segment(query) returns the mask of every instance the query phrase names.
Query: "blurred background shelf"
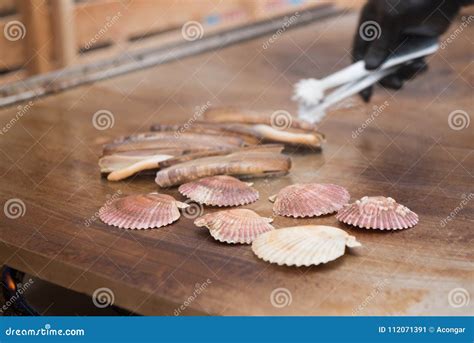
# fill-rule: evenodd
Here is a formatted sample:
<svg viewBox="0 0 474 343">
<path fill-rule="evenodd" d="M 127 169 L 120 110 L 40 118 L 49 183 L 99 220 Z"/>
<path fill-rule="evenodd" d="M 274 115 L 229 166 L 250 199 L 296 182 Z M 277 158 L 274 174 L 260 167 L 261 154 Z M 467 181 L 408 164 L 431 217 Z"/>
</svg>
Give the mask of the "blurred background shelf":
<svg viewBox="0 0 474 343">
<path fill-rule="evenodd" d="M 162 46 L 170 43 L 183 41 L 182 29 L 186 23 L 201 24 L 204 35 L 237 26 L 249 24 L 283 15 L 291 16 L 299 11 L 332 3 L 342 7 L 355 7 L 361 4 L 362 0 L 332 1 L 298 0 L 178 0 L 89 0 L 85 1 L 63 0 L 0 0 L 0 50 L 0 85 L 25 79 L 30 76 L 75 65 L 82 65 L 112 58 L 121 54 L 145 48 Z"/>
</svg>

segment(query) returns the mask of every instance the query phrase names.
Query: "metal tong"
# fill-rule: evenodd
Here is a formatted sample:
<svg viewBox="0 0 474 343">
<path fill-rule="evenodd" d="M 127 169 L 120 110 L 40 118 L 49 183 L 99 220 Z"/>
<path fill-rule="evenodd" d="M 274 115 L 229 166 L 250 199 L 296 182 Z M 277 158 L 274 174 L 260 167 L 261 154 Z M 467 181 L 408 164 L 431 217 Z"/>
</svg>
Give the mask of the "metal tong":
<svg viewBox="0 0 474 343">
<path fill-rule="evenodd" d="M 433 54 L 438 50 L 439 46 L 436 39 L 425 39 L 419 40 L 412 40 L 399 49 L 399 51 L 391 57 L 380 67 L 374 71 L 366 70 L 364 61 L 359 61 L 321 80 L 313 79 L 307 79 L 299 81 L 295 86 L 295 93 L 293 97 L 298 103 L 298 116 L 301 118 L 310 122 L 319 122 L 324 116 L 327 109 L 342 100 L 353 95 L 370 86 L 376 83 L 386 76 L 393 73 L 404 64 L 418 58 Z M 325 91 L 340 86 L 327 95 L 325 95 Z"/>
</svg>

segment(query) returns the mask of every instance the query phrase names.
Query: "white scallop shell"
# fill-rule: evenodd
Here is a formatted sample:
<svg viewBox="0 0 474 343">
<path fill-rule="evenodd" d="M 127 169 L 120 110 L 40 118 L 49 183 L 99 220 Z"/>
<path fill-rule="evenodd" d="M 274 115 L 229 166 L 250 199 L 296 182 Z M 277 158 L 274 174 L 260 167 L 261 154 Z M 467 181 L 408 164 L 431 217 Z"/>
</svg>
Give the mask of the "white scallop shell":
<svg viewBox="0 0 474 343">
<path fill-rule="evenodd" d="M 252 248 L 253 252 L 260 258 L 268 262 L 280 265 L 295 266 L 306 266 L 317 265 L 334 260 L 345 254 L 345 247 L 357 247 L 361 245 L 355 238 L 344 231 L 335 227 L 315 225 L 304 226 L 290 227 L 271 231 L 261 235 L 253 241 Z"/>
</svg>

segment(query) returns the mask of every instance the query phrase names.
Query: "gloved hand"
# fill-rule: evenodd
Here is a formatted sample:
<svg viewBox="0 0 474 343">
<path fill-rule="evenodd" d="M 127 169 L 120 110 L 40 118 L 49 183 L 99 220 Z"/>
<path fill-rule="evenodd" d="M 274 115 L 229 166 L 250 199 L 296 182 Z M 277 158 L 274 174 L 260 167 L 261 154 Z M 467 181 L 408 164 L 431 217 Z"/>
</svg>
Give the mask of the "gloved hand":
<svg viewBox="0 0 474 343">
<path fill-rule="evenodd" d="M 366 68 L 371 70 L 379 67 L 393 51 L 394 53 L 412 36 L 437 37 L 447 30 L 451 22 L 462 6 L 474 0 L 369 0 L 362 10 L 357 31 L 354 38 L 353 49 L 353 60 L 357 61 L 363 59 L 366 64 Z M 421 58 L 410 62 L 403 66 L 394 74 L 388 76 L 380 81 L 381 85 L 388 88 L 399 89 L 403 86 L 403 82 L 428 69 L 425 59 Z M 367 103 L 372 96 L 372 86 L 359 93 Z"/>
</svg>

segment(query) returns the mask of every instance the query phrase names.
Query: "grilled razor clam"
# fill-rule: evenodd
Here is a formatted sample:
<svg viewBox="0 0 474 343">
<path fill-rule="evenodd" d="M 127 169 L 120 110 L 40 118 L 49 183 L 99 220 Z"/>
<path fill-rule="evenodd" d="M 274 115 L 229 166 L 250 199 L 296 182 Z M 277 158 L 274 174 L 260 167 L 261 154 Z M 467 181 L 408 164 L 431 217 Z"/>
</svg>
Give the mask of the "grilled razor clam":
<svg viewBox="0 0 474 343">
<path fill-rule="evenodd" d="M 156 155 L 143 160 L 142 160 L 127 166 L 121 169 L 116 170 L 109 173 L 106 180 L 113 181 L 117 181 L 122 180 L 135 174 L 142 171 L 147 170 L 157 169 L 160 162 L 173 158 L 173 156 L 169 155 Z"/>
<path fill-rule="evenodd" d="M 112 181 L 119 181 L 129 177 L 139 172 L 147 170 L 158 170 L 183 161 L 187 161 L 202 157 L 220 155 L 229 153 L 229 150 L 209 150 L 211 151 L 198 152 L 175 157 L 170 155 L 155 155 L 128 165 L 125 165 L 121 168 L 113 171 L 107 176 L 107 180 Z"/>
<path fill-rule="evenodd" d="M 284 146 L 279 144 L 262 144 L 264 145 L 249 146 L 240 148 L 223 150 L 205 151 L 188 154 L 184 154 L 176 157 L 164 160 L 158 163 L 158 169 L 162 169 L 178 164 L 192 160 L 205 157 L 227 155 L 231 153 L 239 151 L 242 152 L 246 151 L 251 152 L 271 152 L 278 153 L 283 152 Z"/>
<path fill-rule="evenodd" d="M 263 124 L 270 125 L 278 129 L 285 129 L 290 128 L 308 131 L 317 131 L 317 125 L 308 122 L 291 116 L 288 112 L 282 111 L 281 112 L 277 111 L 272 113 L 267 113 L 244 110 L 232 107 L 219 107 L 215 108 L 211 108 L 206 111 L 203 116 L 204 120 L 209 122 L 226 123 L 257 124 Z"/>
<path fill-rule="evenodd" d="M 136 156 L 110 155 L 103 156 L 99 160 L 99 165 L 101 173 L 110 173 L 127 168 L 135 164 L 149 159 L 154 158 L 159 161 L 162 161 L 166 159 L 173 158 L 173 155 L 159 154 L 154 155 Z"/>
<path fill-rule="evenodd" d="M 215 123 L 211 123 L 199 121 L 196 121 L 190 128 L 186 128 L 186 132 L 190 132 L 194 133 L 216 135 L 220 136 L 222 135 L 229 136 L 238 137 L 244 140 L 246 144 L 251 145 L 257 144 L 261 141 L 261 137 L 254 131 L 250 129 L 246 129 L 242 130 L 238 129 L 234 129 L 231 125 Z M 179 132 L 183 129 L 182 125 L 155 124 L 151 126 L 150 130 L 157 132 L 164 132 L 168 131 Z"/>
<path fill-rule="evenodd" d="M 296 129 L 291 129 L 281 130 L 268 125 L 262 124 L 255 124 L 257 125 L 252 125 L 252 129 L 259 133 L 265 142 L 275 142 L 282 143 L 288 145 L 302 145 L 307 147 L 320 148 L 322 143 L 326 140 L 323 134 L 316 131 L 307 131 Z"/>
<path fill-rule="evenodd" d="M 119 152 L 138 150 L 156 149 L 163 148 L 174 148 L 189 149 L 198 147 L 203 150 L 210 149 L 224 149 L 242 146 L 245 144 L 244 140 L 238 137 L 197 134 L 189 133 L 184 133 L 181 135 L 176 135 L 171 132 L 154 132 L 151 136 L 136 138 L 126 138 L 122 141 L 108 144 L 104 146 L 104 155 Z"/>
<path fill-rule="evenodd" d="M 290 157 L 280 153 L 271 152 L 239 151 L 228 155 L 208 157 L 193 160 L 175 165 L 157 172 L 155 182 L 161 187 L 167 187 L 182 184 L 203 177 L 218 175 L 227 175 L 239 177 L 248 177 L 271 176 L 283 175 L 287 173 L 291 167 L 291 161 Z"/>
<path fill-rule="evenodd" d="M 142 158 L 138 158 L 131 156 L 127 156 L 129 163 L 124 163 L 124 156 L 110 155 L 104 157 L 98 162 L 104 164 L 104 161 L 109 161 L 107 172 L 111 173 L 106 177 L 110 181 L 118 181 L 124 179 L 144 170 L 158 170 L 187 161 L 204 157 L 222 155 L 226 155 L 230 153 L 235 152 L 237 148 L 236 149 L 197 151 L 175 156 L 171 155 L 161 154 L 146 156 Z M 281 152 L 284 146 L 273 144 L 268 145 L 254 146 L 241 148 L 241 151 L 254 151 Z M 115 161 L 115 165 L 109 163 Z"/>
<path fill-rule="evenodd" d="M 160 149 L 140 150 L 120 152 L 108 155 L 105 155 L 100 158 L 98 163 L 100 168 L 101 173 L 108 173 L 126 168 L 138 162 L 157 156 L 169 156 L 169 158 L 186 154 L 191 154 L 204 151 L 198 148 L 190 149 L 178 149 L 166 148 L 164 149 Z M 209 150 L 203 150 L 208 152 Z"/>
</svg>

